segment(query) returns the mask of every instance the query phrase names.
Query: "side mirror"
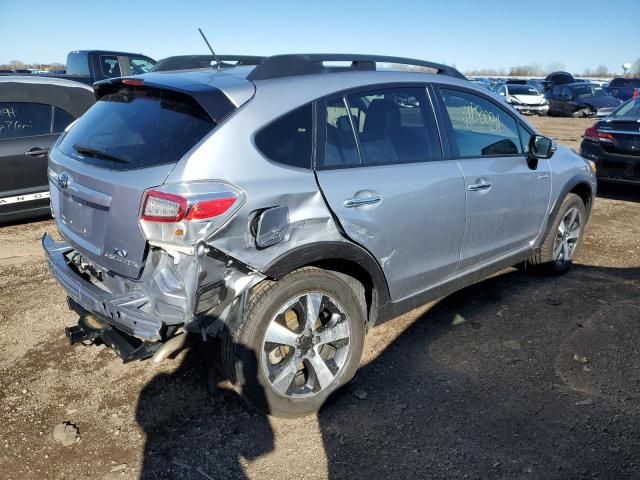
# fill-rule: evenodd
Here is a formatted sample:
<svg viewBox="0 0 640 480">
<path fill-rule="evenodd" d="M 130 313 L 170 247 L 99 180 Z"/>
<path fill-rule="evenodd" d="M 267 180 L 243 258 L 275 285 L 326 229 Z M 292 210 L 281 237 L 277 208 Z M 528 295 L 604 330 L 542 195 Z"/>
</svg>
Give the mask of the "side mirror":
<svg viewBox="0 0 640 480">
<path fill-rule="evenodd" d="M 540 135 L 532 135 L 529 142 L 529 154 L 530 158 L 535 159 L 547 159 L 552 156 L 556 149 L 553 140 L 547 137 Z"/>
</svg>

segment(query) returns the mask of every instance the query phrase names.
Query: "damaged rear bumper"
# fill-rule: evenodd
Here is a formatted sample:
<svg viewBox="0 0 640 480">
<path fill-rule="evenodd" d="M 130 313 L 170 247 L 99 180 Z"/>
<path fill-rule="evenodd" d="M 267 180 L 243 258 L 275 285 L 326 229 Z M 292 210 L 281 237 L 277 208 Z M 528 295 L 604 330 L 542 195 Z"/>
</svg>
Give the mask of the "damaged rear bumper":
<svg viewBox="0 0 640 480">
<path fill-rule="evenodd" d="M 42 245 L 47 257 L 50 270 L 67 294 L 71 300 L 89 312 L 96 314 L 112 323 L 119 329 L 130 335 L 147 340 L 160 340 L 158 322 L 150 318 L 135 307 L 144 304 L 147 299 L 139 293 L 127 295 L 114 295 L 101 289 L 82 278 L 69 264 L 65 256 L 73 248 L 65 242 L 55 242 L 50 235 L 45 234 L 42 239 Z"/>
<path fill-rule="evenodd" d="M 186 331 L 215 335 L 223 328 L 233 330 L 242 314 L 246 295 L 255 284 L 265 277 L 257 273 L 233 268 L 228 260 L 211 258 L 211 252 L 189 255 L 177 252 L 157 251 L 164 257 L 158 261 L 151 262 L 139 280 L 132 280 L 106 275 L 112 286 L 118 287 L 121 293 L 114 293 L 93 283 L 79 273 L 70 260 L 70 256 L 76 251 L 66 242 L 57 242 L 46 233 L 41 240 L 51 272 L 66 292 L 72 302 L 88 313 L 128 336 L 147 342 L 167 340 L 166 326 L 181 327 Z M 201 277 L 207 278 L 205 285 L 198 282 Z"/>
</svg>

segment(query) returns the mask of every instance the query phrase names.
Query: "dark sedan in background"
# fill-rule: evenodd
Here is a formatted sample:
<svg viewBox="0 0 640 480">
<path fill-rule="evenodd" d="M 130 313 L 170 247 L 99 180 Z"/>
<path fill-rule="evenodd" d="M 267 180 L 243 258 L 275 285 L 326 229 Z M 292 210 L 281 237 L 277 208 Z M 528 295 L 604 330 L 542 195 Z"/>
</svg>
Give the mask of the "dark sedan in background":
<svg viewBox="0 0 640 480">
<path fill-rule="evenodd" d="M 598 85 L 585 82 L 555 85 L 551 92 L 547 94 L 547 99 L 549 103 L 549 110 L 548 114 L 554 116 L 577 117 L 603 117 L 608 115 L 614 111 L 623 101 L 611 95 L 604 89 Z"/>
<path fill-rule="evenodd" d="M 635 183 L 640 184 L 640 98 L 635 98 L 624 103 L 609 116 L 599 121 L 593 126 L 586 130 L 580 149 L 580 153 L 583 157 L 596 163 L 597 167 L 597 174 L 599 179 L 616 181 L 626 183 Z"/>
<path fill-rule="evenodd" d="M 95 101 L 93 89 L 87 85 L 77 82 L 63 79 L 28 76 L 2 76 L 0 80 L 0 223 L 49 214 L 49 192 L 47 174 L 47 154 L 59 136 L 69 124 L 84 113 Z"/>
</svg>

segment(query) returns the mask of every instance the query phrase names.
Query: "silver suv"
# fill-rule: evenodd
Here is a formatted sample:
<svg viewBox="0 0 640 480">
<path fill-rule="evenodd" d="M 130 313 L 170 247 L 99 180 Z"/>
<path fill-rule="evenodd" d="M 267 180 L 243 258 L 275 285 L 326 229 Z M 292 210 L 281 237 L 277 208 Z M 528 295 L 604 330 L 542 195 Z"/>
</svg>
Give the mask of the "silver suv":
<svg viewBox="0 0 640 480">
<path fill-rule="evenodd" d="M 66 330 L 71 343 L 100 338 L 128 361 L 150 357 L 160 361 L 181 347 L 190 331 L 203 338 L 223 336 L 221 361 L 244 397 L 276 416 L 300 416 L 316 411 L 330 394 L 351 379 L 357 369 L 366 333 L 375 325 L 513 265 L 529 265 L 556 274 L 566 272 L 579 245 L 597 189 L 591 163 L 538 133 L 525 119 L 452 68 L 430 62 L 401 58 L 357 55 L 283 55 L 246 62 L 218 64 L 218 68 L 152 73 L 96 83 L 97 103 L 63 134 L 50 153 L 48 174 L 52 208 L 63 242 L 42 238 L 51 270 L 68 294 L 70 307 L 81 315 L 78 325 Z M 383 63 L 411 65 L 409 72 L 375 67 Z"/>
</svg>

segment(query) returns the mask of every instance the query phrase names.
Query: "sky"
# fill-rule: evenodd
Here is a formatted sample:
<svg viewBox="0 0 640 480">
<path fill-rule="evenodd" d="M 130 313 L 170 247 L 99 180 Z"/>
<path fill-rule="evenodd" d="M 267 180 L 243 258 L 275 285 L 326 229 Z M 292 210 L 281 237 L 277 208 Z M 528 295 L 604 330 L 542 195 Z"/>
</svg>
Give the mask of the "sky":
<svg viewBox="0 0 640 480">
<path fill-rule="evenodd" d="M 72 0 L 0 0 L 0 65 L 17 59 L 27 63 L 65 63 L 68 51 L 82 49 L 104 49 L 143 53 L 156 59 L 182 54 L 205 54 L 209 52 L 196 29 L 201 26 L 218 54 L 343 53 L 363 53 L 412 57 L 456 65 L 462 71 L 485 68 L 507 68 L 518 65 L 562 63 L 572 73 L 604 64 L 612 71 L 620 71 L 622 64 L 640 59 L 640 31 L 637 0 L 557 0 L 507 1 L 487 0 L 411 1 L 397 0 L 289 1 L 224 1 L 110 0 L 99 2 Z"/>
</svg>

